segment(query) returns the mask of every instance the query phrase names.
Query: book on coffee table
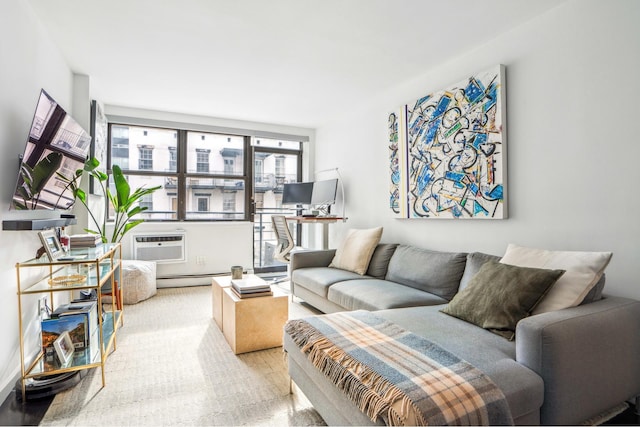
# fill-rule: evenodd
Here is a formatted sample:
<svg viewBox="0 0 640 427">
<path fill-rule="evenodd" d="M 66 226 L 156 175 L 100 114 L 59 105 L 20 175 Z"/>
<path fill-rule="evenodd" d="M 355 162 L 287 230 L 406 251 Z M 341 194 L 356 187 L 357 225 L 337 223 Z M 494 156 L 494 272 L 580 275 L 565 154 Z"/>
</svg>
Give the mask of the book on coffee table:
<svg viewBox="0 0 640 427">
<path fill-rule="evenodd" d="M 231 282 L 231 288 L 239 294 L 253 294 L 258 293 L 271 292 L 271 288 L 267 283 L 260 279 L 232 279 Z"/>
<path fill-rule="evenodd" d="M 231 287 L 231 291 L 238 297 L 241 299 L 257 297 L 272 296 L 273 292 L 269 289 L 268 291 L 250 292 L 246 292 L 242 293 L 238 292 L 235 288 Z"/>
</svg>

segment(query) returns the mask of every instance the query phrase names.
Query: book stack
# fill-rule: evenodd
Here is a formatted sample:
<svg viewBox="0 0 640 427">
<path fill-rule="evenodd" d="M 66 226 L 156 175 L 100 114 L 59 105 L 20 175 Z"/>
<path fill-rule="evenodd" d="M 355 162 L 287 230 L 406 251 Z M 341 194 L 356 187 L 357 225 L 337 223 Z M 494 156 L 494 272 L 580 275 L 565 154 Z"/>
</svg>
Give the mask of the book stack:
<svg viewBox="0 0 640 427">
<path fill-rule="evenodd" d="M 70 244 L 71 248 L 78 248 L 95 247 L 102 242 L 100 235 L 94 234 L 76 234 L 70 236 Z"/>
<path fill-rule="evenodd" d="M 273 294 L 269 285 L 261 279 L 233 279 L 231 282 L 231 290 L 240 298 L 247 298 L 267 296 L 272 296 Z"/>
</svg>

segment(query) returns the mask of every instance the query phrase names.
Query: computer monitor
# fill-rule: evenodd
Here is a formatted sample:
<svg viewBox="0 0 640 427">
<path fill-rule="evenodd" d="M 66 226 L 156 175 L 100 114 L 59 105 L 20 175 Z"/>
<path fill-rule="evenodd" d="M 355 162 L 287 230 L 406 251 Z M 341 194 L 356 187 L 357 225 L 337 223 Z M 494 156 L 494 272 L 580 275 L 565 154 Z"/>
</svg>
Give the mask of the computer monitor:
<svg viewBox="0 0 640 427">
<path fill-rule="evenodd" d="M 300 183 L 287 183 L 283 185 L 282 201 L 282 205 L 310 205 L 311 203 L 314 184 L 313 182 L 302 182 Z"/>
<path fill-rule="evenodd" d="M 330 205 L 334 204 L 336 199 L 337 186 L 338 180 L 336 179 L 317 181 L 313 183 L 313 188 L 311 200 L 311 205 L 317 206 Z"/>
</svg>

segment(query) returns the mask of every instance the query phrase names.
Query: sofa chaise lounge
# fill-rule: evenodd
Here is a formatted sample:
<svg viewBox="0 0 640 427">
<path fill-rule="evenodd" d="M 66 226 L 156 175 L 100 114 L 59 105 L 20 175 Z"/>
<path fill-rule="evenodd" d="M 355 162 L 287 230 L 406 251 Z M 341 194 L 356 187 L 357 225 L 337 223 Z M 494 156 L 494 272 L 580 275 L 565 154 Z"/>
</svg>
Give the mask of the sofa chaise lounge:
<svg viewBox="0 0 640 427">
<path fill-rule="evenodd" d="M 335 250 L 297 252 L 292 255 L 290 269 L 292 294 L 325 313 L 359 310 L 369 310 L 411 332 L 427 339 L 473 365 L 485 374 L 502 390 L 515 425 L 572 425 L 588 422 L 640 395 L 640 302 L 632 299 L 602 295 L 604 274 L 578 306 L 528 316 L 518 322 L 513 341 L 440 311 L 458 292 L 463 290 L 486 262 L 500 260 L 500 257 L 479 253 L 457 253 L 432 251 L 404 245 L 378 244 L 364 275 L 329 266 L 335 254 Z M 373 421 L 362 412 L 322 373 L 316 369 L 289 334 L 285 332 L 284 348 L 288 355 L 290 376 L 329 425 L 354 425 L 383 424 L 381 418 Z"/>
</svg>

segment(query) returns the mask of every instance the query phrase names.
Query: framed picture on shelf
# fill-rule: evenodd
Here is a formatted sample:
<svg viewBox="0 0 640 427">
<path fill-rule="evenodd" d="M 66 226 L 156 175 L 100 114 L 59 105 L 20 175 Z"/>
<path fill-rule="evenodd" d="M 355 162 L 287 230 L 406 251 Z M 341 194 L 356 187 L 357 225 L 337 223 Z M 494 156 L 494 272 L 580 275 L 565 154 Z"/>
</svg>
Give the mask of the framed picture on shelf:
<svg viewBox="0 0 640 427">
<path fill-rule="evenodd" d="M 60 242 L 57 237 L 53 230 L 45 230 L 38 233 L 47 255 L 50 261 L 54 261 L 64 255 L 64 251 Z"/>
<path fill-rule="evenodd" d="M 64 331 L 54 342 L 54 346 L 56 353 L 61 365 L 66 365 L 72 357 L 74 352 L 74 345 L 68 332 L 69 331 Z"/>
</svg>

